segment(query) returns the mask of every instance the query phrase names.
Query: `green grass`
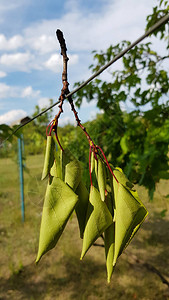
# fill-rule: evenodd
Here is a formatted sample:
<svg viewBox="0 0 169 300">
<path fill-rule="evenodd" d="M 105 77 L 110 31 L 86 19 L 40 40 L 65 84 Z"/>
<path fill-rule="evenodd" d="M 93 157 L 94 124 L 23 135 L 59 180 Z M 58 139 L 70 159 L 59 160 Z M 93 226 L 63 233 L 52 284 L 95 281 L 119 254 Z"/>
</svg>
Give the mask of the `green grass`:
<svg viewBox="0 0 169 300">
<path fill-rule="evenodd" d="M 110 284 L 106 283 L 106 271 L 105 264 L 104 249 L 99 247 L 92 247 L 82 262 L 80 259 L 80 255 L 82 243 L 79 237 L 79 233 L 75 215 L 69 222 L 63 234 L 56 247 L 42 258 L 37 267 L 35 261 L 38 245 L 39 229 L 44 195 L 46 187 L 46 182 L 40 182 L 41 174 L 43 163 L 43 155 L 34 156 L 28 157 L 26 163 L 29 173 L 24 172 L 25 190 L 25 209 L 26 217 L 24 225 L 21 221 L 19 180 L 19 172 L 16 163 L 9 159 L 0 159 L 0 265 L 0 299 L 15 299 L 56 300 L 78 299 L 83 300 L 88 299 L 90 300 L 101 299 L 107 300 L 118 299 L 124 300 L 129 299 L 143 299 L 147 300 L 152 299 L 156 300 L 169 299 L 169 292 L 166 285 L 162 283 L 159 277 L 154 273 L 148 270 L 143 264 L 137 263 L 135 257 L 154 266 L 169 280 L 169 220 L 168 211 L 164 213 L 165 217 L 160 216 L 162 211 L 168 209 L 167 199 L 165 201 L 164 195 L 169 193 L 168 181 L 162 181 L 158 186 L 158 190 L 155 194 L 154 202 L 149 204 L 146 191 L 142 187 L 138 187 L 138 191 L 141 199 L 149 211 L 149 215 L 139 231 L 125 252 L 119 259 Z"/>
</svg>

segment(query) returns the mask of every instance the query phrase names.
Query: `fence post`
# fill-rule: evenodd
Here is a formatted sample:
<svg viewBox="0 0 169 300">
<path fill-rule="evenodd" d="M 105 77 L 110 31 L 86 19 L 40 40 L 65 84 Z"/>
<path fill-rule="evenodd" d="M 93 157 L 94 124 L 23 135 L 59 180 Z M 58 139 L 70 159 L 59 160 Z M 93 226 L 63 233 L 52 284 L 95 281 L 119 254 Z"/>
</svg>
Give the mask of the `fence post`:
<svg viewBox="0 0 169 300">
<path fill-rule="evenodd" d="M 25 220 L 25 215 L 24 198 L 24 185 L 23 168 L 23 163 L 22 159 L 23 157 L 22 153 L 23 141 L 23 135 L 21 135 L 18 139 L 18 148 L 19 164 L 20 180 L 20 187 L 21 203 L 21 208 L 22 222 L 26 221 Z"/>
</svg>

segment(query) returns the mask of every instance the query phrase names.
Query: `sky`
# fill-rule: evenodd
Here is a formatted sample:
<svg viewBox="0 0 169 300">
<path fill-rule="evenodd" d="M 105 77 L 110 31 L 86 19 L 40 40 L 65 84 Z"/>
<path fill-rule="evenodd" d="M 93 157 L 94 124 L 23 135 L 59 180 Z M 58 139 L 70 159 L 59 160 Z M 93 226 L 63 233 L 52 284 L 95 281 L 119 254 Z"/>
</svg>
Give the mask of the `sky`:
<svg viewBox="0 0 169 300">
<path fill-rule="evenodd" d="M 69 88 L 73 91 L 73 86 L 75 82 L 87 79 L 92 74 L 88 67 L 92 62 L 92 50 L 98 51 L 107 49 L 112 44 L 116 44 L 122 40 L 128 40 L 133 41 L 143 34 L 146 26 L 146 16 L 152 13 L 152 7 L 156 5 L 158 1 L 152 0 L 94 0 L 19 0 L 12 0 L 7 2 L 6 0 L 0 0 L 0 124 L 4 123 L 10 124 L 26 116 L 31 116 L 35 110 L 35 106 L 38 105 L 42 108 L 49 105 L 49 99 L 52 98 L 55 103 L 58 99 L 62 85 L 61 81 L 62 67 L 62 58 L 60 54 L 59 45 L 55 33 L 57 29 L 63 31 L 66 41 L 69 56 L 68 73 Z M 95 101 L 88 103 L 84 101 L 79 111 L 79 115 L 82 122 L 93 119 L 99 111 L 96 107 Z M 68 102 L 64 102 L 64 112 L 58 124 L 62 126 L 68 123 L 74 123 L 74 118 L 70 109 Z M 56 107 L 54 114 L 58 111 Z"/>
</svg>

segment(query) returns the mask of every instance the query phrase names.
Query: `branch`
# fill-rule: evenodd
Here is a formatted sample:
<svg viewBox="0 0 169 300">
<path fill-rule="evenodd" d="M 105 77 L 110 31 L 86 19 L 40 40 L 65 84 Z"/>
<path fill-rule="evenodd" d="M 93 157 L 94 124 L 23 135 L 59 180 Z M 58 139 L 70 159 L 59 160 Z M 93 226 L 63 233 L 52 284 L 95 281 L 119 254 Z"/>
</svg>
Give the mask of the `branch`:
<svg viewBox="0 0 169 300">
<path fill-rule="evenodd" d="M 70 96 L 67 96 L 65 95 L 70 93 L 69 88 L 68 89 L 69 84 L 67 80 L 67 63 L 69 59 L 67 55 L 67 49 L 64 37 L 63 38 L 63 33 L 58 29 L 56 32 L 57 37 L 59 41 L 61 49 L 61 54 L 63 57 L 63 70 L 62 77 L 63 87 L 61 96 L 61 100 L 63 98 L 62 102 L 63 104 L 63 100 L 67 97 L 71 107 L 71 109 L 73 112 L 78 126 L 82 129 L 86 136 L 89 142 L 89 144 L 91 143 L 94 148 L 95 146 L 90 136 L 87 132 L 85 127 L 81 124 L 81 120 L 79 119 L 78 114 L 75 108 L 71 94 Z"/>
<path fill-rule="evenodd" d="M 144 260 L 138 259 L 134 254 L 133 256 L 130 252 L 129 256 L 125 251 L 124 254 L 128 255 L 128 263 L 131 265 L 133 265 L 133 262 L 141 265 L 147 269 L 149 271 L 154 273 L 158 275 L 162 282 L 163 283 L 167 285 L 169 288 L 169 281 L 163 276 L 165 275 L 162 275 L 160 271 L 152 265 L 143 261 Z"/>
</svg>

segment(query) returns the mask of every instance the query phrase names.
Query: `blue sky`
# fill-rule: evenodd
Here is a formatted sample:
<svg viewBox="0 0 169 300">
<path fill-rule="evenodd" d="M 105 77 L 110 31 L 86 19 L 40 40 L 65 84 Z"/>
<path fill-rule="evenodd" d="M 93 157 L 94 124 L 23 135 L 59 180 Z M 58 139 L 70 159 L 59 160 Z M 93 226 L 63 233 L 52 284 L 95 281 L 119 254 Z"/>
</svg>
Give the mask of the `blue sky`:
<svg viewBox="0 0 169 300">
<path fill-rule="evenodd" d="M 158 3 L 154 0 L 142 0 L 138 1 L 134 0 L 78 0 L 18 0 L 12 1 L 0 0 L 0 123 L 10 123 L 22 118 L 27 115 L 32 116 L 36 104 L 42 107 L 48 105 L 48 99 L 52 98 L 56 102 L 60 93 L 61 85 L 62 60 L 58 43 L 56 39 L 55 32 L 59 27 L 64 33 L 68 49 L 69 63 L 68 69 L 69 73 L 70 90 L 73 90 L 73 84 L 80 80 L 86 80 L 90 74 L 88 67 L 92 62 L 92 50 L 102 50 L 125 39 L 133 41 L 144 32 L 146 21 L 146 16 L 152 12 L 152 7 Z M 88 103 L 84 102 L 79 112 L 82 122 L 94 118 L 98 110 L 95 105 L 95 102 Z M 70 122 L 74 122 L 68 103 L 64 103 L 64 114 L 60 121 L 60 126 Z"/>
</svg>

